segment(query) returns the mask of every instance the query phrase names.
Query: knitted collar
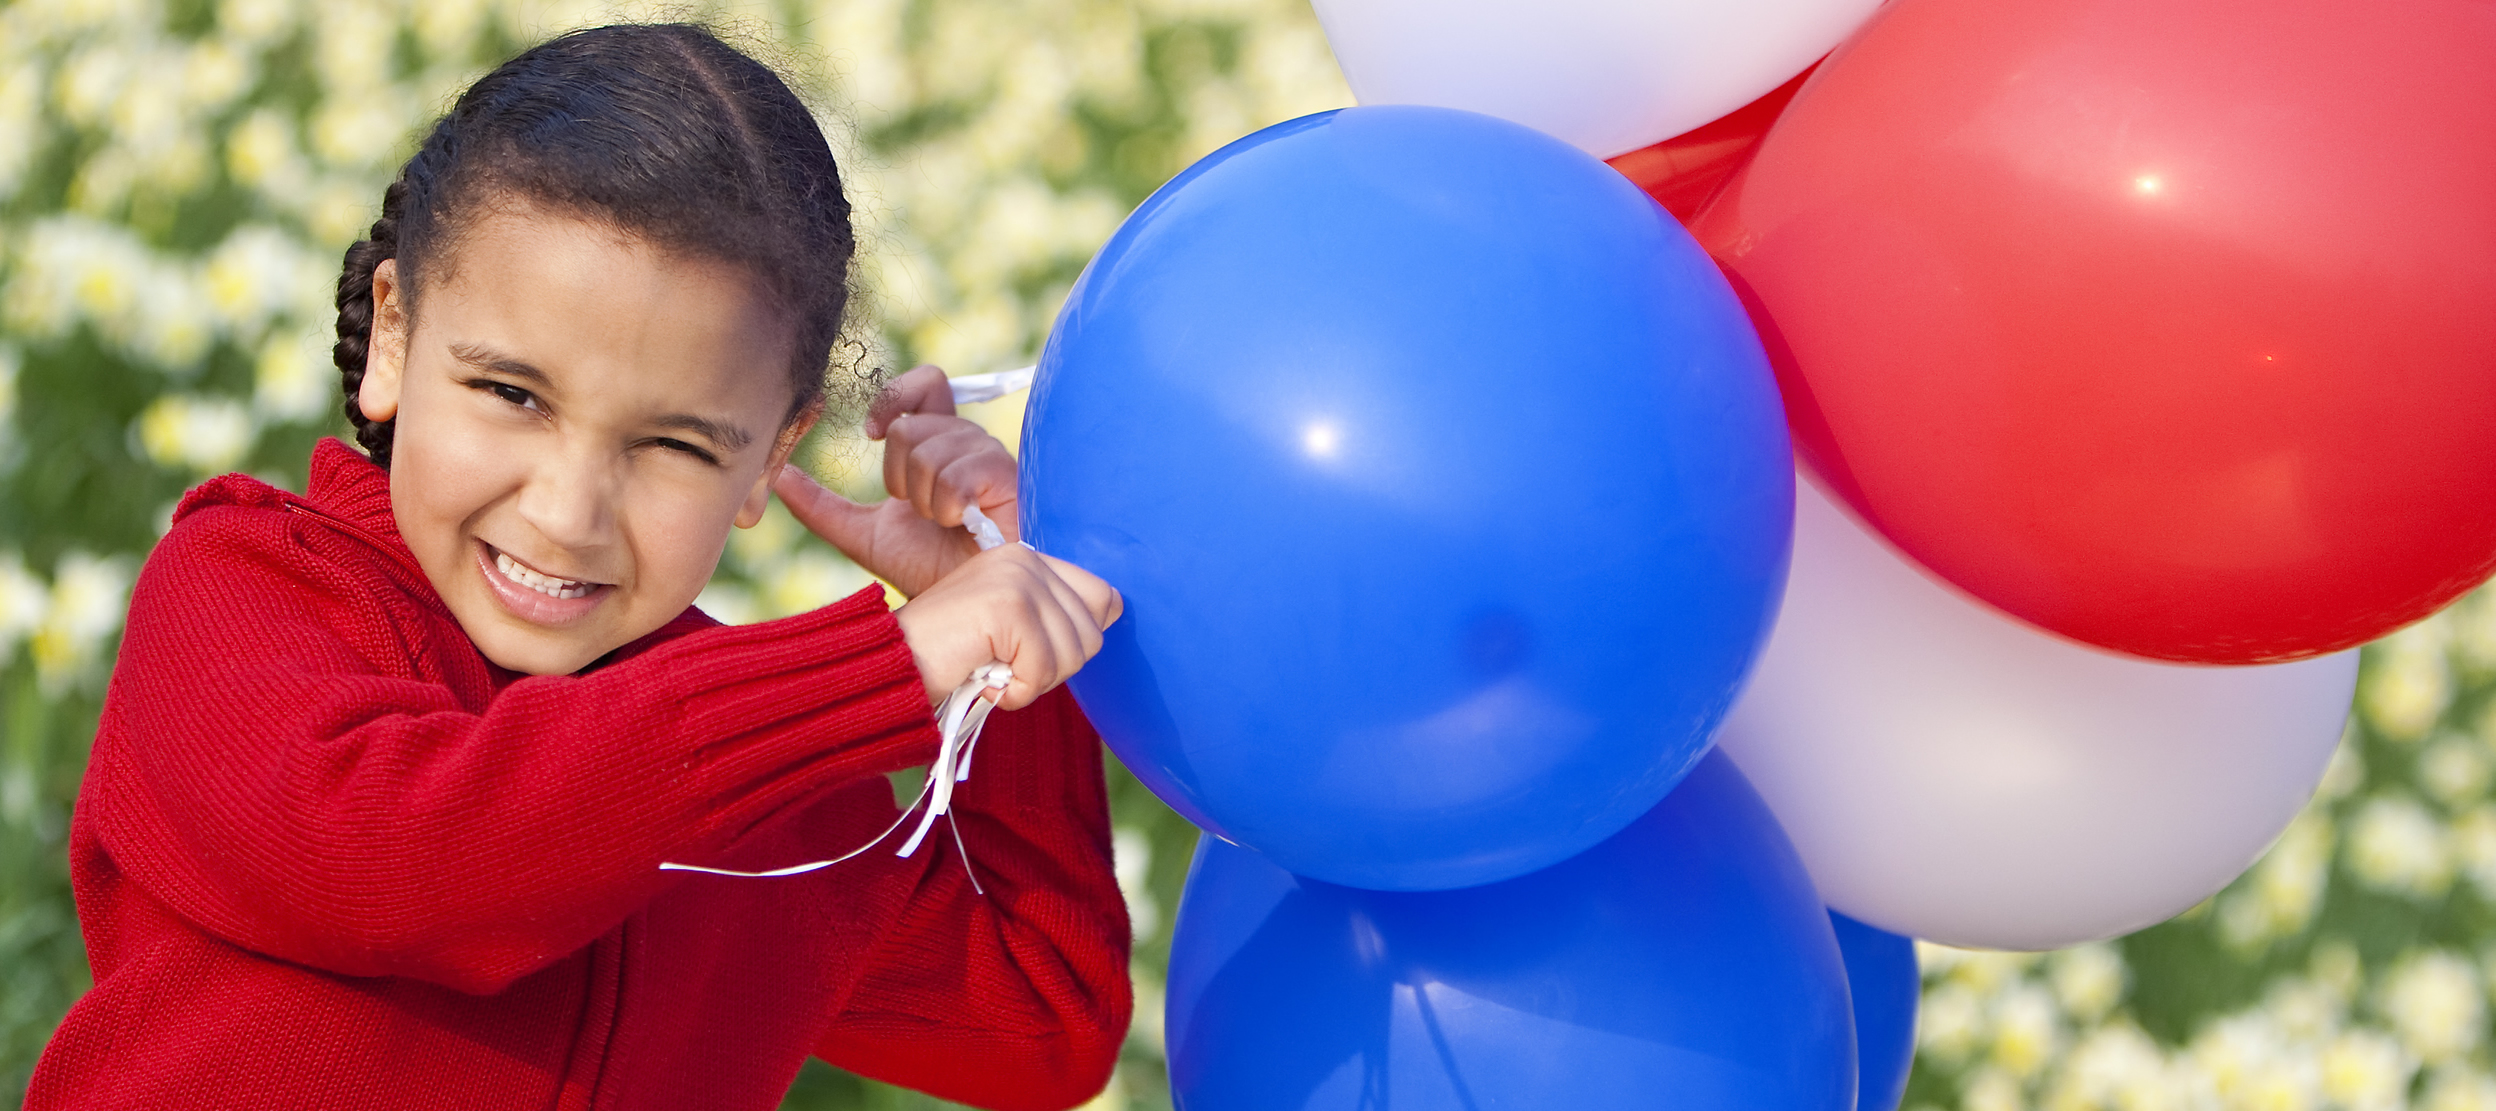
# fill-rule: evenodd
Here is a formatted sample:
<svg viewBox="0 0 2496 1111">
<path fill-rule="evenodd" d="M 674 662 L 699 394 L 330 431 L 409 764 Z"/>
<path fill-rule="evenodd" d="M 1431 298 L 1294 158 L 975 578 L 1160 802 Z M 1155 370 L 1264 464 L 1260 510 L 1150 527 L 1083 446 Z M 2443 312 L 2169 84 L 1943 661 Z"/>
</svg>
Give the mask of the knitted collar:
<svg viewBox="0 0 2496 1111">
<path fill-rule="evenodd" d="M 310 479 L 305 499 L 314 506 L 404 550 L 404 541 L 397 529 L 391 503 L 388 471 L 333 436 L 322 438 L 315 447 L 310 462 Z"/>
</svg>

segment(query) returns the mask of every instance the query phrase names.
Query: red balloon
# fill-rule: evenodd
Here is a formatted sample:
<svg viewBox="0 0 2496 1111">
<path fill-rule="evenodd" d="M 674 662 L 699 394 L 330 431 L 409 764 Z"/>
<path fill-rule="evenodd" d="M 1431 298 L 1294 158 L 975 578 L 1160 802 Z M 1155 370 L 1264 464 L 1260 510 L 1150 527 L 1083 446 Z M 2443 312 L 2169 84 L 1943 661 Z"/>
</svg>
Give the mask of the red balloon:
<svg viewBox="0 0 2496 1111">
<path fill-rule="evenodd" d="M 1693 227 L 1745 296 L 1777 368 L 1799 452 L 1865 519 L 1937 574 L 2015 616 L 2075 639 L 2151 658 L 2245 664 L 2313 656 L 2361 643 L 2430 613 L 2496 571 L 2496 5 L 2483 0 L 1897 0 L 1831 58 Z"/>
<path fill-rule="evenodd" d="M 1817 63 L 1781 86 L 1725 116 L 1679 136 L 1608 159 L 1607 163 L 1640 187 L 1684 224 L 1750 159 L 1763 137 L 1815 68 Z"/>
</svg>

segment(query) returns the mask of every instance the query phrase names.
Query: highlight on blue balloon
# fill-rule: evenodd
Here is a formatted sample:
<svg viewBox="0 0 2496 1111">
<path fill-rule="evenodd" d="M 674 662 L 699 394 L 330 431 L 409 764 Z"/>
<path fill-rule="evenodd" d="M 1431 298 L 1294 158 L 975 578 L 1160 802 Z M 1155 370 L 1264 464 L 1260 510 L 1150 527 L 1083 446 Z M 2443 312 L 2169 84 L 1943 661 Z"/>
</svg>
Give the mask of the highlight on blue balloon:
<svg viewBox="0 0 2496 1111">
<path fill-rule="evenodd" d="M 1461 891 L 1393 892 L 1352 889 L 1288 874 L 1252 853 L 1208 837 L 1201 840 L 1174 928 L 1165 1025 L 1173 1097 L 1180 1111 L 1484 1111 L 1495 1108 L 1564 1108 L 1570 1111 L 1846 1111 L 1856 1100 L 1855 1040 L 1840 950 L 1818 896 L 1782 831 L 1729 759 L 1711 754 L 1655 809 L 1588 853 L 1531 875 Z"/>
<path fill-rule="evenodd" d="M 1858 1084 L 1857 1111 L 1896 1111 L 1902 1102 L 1912 1064 L 1921 979 L 1912 939 L 1872 927 L 1833 910 L 1828 912 L 1847 973 L 1858 1048 Z"/>
<path fill-rule="evenodd" d="M 1448 108 L 1352 108 L 1275 125 L 1212 154 L 1157 192 L 1113 235 L 1072 291 L 1043 353 L 1022 444 L 1022 527 L 1035 546 L 1096 571 L 1125 594 L 1126 613 L 1072 688 L 1117 754 L 1163 799 L 1201 826 L 1312 878 L 1380 889 L 1442 889 L 1501 880 L 1556 863 L 1612 835 L 1654 805 L 1699 758 L 1765 636 L 1783 587 L 1792 513 L 1791 461 L 1779 400 L 1755 333 L 1720 273 L 1673 219 L 1618 173 L 1566 144 L 1516 124 Z"/>
</svg>

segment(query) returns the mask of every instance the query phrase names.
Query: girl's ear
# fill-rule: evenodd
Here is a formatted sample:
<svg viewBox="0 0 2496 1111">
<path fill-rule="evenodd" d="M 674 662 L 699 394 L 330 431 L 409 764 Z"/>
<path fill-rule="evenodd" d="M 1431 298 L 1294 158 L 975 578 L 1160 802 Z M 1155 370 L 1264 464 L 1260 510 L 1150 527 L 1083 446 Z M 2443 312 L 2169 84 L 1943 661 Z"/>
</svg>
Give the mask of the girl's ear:
<svg viewBox="0 0 2496 1111">
<path fill-rule="evenodd" d="M 768 508 L 773 482 L 798 445 L 822 415 L 822 406 L 819 402 L 802 411 L 781 430 L 761 475 L 747 497 L 735 519 L 736 528 L 750 528 L 759 523 Z"/>
<path fill-rule="evenodd" d="M 381 422 L 393 420 L 399 405 L 408 340 L 408 326 L 403 283 L 398 281 L 395 258 L 379 261 L 372 277 L 371 293 L 374 303 L 365 370 L 357 396 L 358 406 L 368 421 Z"/>
</svg>

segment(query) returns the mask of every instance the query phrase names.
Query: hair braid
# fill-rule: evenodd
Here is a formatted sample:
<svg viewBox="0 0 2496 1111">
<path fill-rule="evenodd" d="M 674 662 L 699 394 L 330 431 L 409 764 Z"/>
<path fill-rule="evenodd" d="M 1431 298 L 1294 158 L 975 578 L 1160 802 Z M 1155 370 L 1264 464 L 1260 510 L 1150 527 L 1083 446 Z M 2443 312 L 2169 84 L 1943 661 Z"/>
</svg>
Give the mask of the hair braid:
<svg viewBox="0 0 2496 1111">
<path fill-rule="evenodd" d="M 394 428 L 393 420 L 374 421 L 367 417 L 360 406 L 360 389 L 366 370 L 376 309 L 372 287 L 374 269 L 383 261 L 399 256 L 398 227 L 408 189 L 405 171 L 385 192 L 381 213 L 366 237 L 347 249 L 336 295 L 337 319 L 333 359 L 342 374 L 344 413 L 355 429 L 356 440 L 377 464 L 389 466 Z"/>
</svg>

